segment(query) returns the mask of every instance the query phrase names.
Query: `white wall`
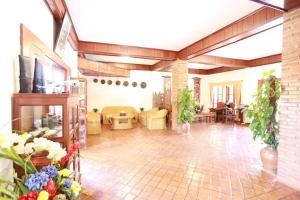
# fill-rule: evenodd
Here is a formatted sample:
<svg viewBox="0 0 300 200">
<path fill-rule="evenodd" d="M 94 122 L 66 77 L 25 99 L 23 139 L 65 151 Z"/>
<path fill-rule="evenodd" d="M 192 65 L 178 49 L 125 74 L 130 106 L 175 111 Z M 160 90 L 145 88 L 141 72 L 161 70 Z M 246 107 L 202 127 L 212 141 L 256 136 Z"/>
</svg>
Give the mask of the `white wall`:
<svg viewBox="0 0 300 200">
<path fill-rule="evenodd" d="M 275 74 L 277 77 L 281 77 L 281 63 L 277 63 L 277 64 L 268 65 L 264 66 L 249 68 L 227 72 L 209 75 L 202 77 L 201 84 L 201 95 L 200 100 L 201 104 L 203 104 L 205 108 L 207 108 L 211 107 L 210 102 L 210 97 L 209 84 L 212 83 L 220 82 L 235 81 L 242 80 L 243 82 L 241 94 L 241 102 L 242 104 L 246 104 L 252 101 L 252 97 L 253 95 L 257 90 L 258 84 L 258 80 L 262 79 L 262 75 L 264 71 L 269 71 L 267 70 L 273 69 L 275 70 Z"/>
<path fill-rule="evenodd" d="M 54 23 L 52 15 L 44 2 L 40 0 L 9 0 L 2 4 L 0 8 L 0 23 L 2 27 L 0 41 L 0 70 L 1 68 L 0 79 L 1 95 L 0 108 L 1 112 L 0 119 L 0 131 L 8 132 L 11 131 L 11 95 L 19 90 L 17 84 L 15 84 L 18 80 L 19 73 L 18 66 L 18 55 L 20 52 L 20 24 L 23 23 L 28 28 L 50 48 L 53 49 L 54 27 Z M 12 169 L 11 163 L 1 160 L 0 161 L 0 177 L 8 177 Z M 67 56 L 69 50 L 66 48 Z M 75 62 L 77 62 L 77 55 Z M 3 127 L 4 124 L 8 124 L 7 125 Z"/>
<path fill-rule="evenodd" d="M 135 107 L 138 111 L 140 107 L 143 107 L 147 110 L 152 108 L 152 94 L 155 92 L 163 92 L 163 76 L 172 74 L 168 72 L 161 72 L 139 71 L 130 71 L 130 78 L 102 77 L 86 77 L 88 81 L 88 109 L 90 112 L 93 108 L 97 108 L 101 111 L 103 107 L 108 106 L 126 105 Z M 129 81 L 130 85 L 127 87 L 122 86 L 124 85 L 117 86 L 115 83 L 116 80 L 120 80 L 122 84 L 125 80 Z M 112 80 L 114 84 L 110 85 L 106 84 L 108 83 L 102 84 L 100 82 L 101 79 L 108 80 Z M 189 84 L 192 89 L 193 85 L 192 77 L 194 77 L 197 75 L 189 75 Z M 143 89 L 138 85 L 142 82 L 147 82 L 147 88 Z M 138 86 L 134 88 L 131 84 L 133 81 L 137 82 Z M 93 80 L 94 78 L 98 78 L 99 82 L 94 84 Z"/>
</svg>

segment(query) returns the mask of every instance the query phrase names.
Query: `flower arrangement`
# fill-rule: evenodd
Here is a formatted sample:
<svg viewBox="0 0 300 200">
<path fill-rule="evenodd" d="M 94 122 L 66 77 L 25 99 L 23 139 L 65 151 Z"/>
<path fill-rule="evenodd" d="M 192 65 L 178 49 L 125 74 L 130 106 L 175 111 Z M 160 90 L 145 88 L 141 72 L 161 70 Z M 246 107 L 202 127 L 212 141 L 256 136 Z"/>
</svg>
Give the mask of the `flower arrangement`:
<svg viewBox="0 0 300 200">
<path fill-rule="evenodd" d="M 65 167 L 68 161 L 81 146 L 77 143 L 71 146 L 67 151 L 61 147 L 59 143 L 43 138 L 31 138 L 31 135 L 25 133 L 21 135 L 13 133 L 8 134 L 0 133 L 0 158 L 9 159 L 16 165 L 20 167 L 24 170 L 24 174 L 20 179 L 20 174 L 13 173 L 14 182 L 0 179 L 0 199 L 15 200 L 68 200 L 79 199 L 81 189 L 81 185 L 76 181 L 74 179 L 73 173 Z M 31 157 L 44 151 L 48 152 L 47 158 L 50 164 L 39 170 L 38 171 L 31 160 Z"/>
</svg>

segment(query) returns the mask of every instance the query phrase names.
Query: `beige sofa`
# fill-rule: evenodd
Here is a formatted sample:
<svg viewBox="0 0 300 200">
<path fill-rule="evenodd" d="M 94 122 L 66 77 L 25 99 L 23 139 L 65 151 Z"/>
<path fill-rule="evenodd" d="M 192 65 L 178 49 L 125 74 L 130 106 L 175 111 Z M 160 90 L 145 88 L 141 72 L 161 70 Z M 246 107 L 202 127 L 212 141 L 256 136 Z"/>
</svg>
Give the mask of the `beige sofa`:
<svg viewBox="0 0 300 200">
<path fill-rule="evenodd" d="M 131 113 L 134 117 L 132 118 L 132 122 L 135 123 L 137 122 L 138 117 L 138 113 L 135 108 L 134 108 L 130 106 L 107 106 L 109 107 L 104 107 L 101 112 L 102 117 L 103 121 L 103 124 L 110 124 L 109 119 L 114 115 L 118 115 L 121 113 L 119 112 L 124 112 L 131 115 Z"/>
<path fill-rule="evenodd" d="M 154 112 L 150 112 L 152 113 L 147 116 L 147 120 L 146 127 L 151 130 L 157 130 L 166 129 L 166 118 L 168 111 L 169 110 L 164 109 Z"/>
<path fill-rule="evenodd" d="M 160 110 L 157 108 L 152 108 L 152 109 L 145 111 L 141 111 L 143 112 L 139 113 L 139 122 L 144 126 L 148 125 L 147 124 L 147 116 L 150 116 L 151 114 L 156 112 Z"/>
</svg>

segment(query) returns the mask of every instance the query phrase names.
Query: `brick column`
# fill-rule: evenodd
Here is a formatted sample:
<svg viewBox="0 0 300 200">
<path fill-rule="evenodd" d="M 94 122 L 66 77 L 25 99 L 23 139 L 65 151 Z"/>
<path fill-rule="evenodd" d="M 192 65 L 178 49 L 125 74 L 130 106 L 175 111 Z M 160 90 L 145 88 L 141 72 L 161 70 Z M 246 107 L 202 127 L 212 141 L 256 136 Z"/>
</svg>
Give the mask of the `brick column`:
<svg viewBox="0 0 300 200">
<path fill-rule="evenodd" d="M 284 14 L 283 33 L 282 69 L 282 85 L 283 89 L 282 94 L 280 108 L 280 138 L 278 152 L 279 152 L 278 165 L 278 179 L 282 182 L 300 191 L 300 8 L 297 9 Z"/>
<path fill-rule="evenodd" d="M 177 128 L 177 124 L 178 108 L 177 104 L 178 94 L 179 89 L 183 88 L 188 87 L 188 62 L 186 61 L 180 60 L 176 60 L 172 65 L 172 101 L 172 130 L 176 130 Z"/>
<path fill-rule="evenodd" d="M 201 82 L 201 78 L 197 77 L 195 77 L 193 78 L 194 84 L 193 83 L 194 89 L 194 97 L 196 101 L 196 102 L 200 104 L 200 97 L 201 91 L 200 93 Z"/>
</svg>

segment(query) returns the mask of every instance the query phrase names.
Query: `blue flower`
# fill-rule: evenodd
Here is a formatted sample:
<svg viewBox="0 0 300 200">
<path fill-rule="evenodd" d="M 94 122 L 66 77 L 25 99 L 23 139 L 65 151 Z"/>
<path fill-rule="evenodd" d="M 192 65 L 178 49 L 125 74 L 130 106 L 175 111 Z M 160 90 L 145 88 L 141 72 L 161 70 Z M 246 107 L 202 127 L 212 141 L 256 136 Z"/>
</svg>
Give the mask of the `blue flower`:
<svg viewBox="0 0 300 200">
<path fill-rule="evenodd" d="M 41 172 L 45 172 L 49 177 L 49 178 L 53 178 L 57 176 L 58 172 L 57 168 L 55 166 L 47 165 L 49 166 L 44 166 L 41 170 Z"/>
<path fill-rule="evenodd" d="M 64 187 L 69 188 L 71 188 L 72 183 L 70 179 L 64 179 Z"/>
<path fill-rule="evenodd" d="M 25 185 L 29 190 L 34 191 L 41 190 L 47 183 L 49 179 L 49 176 L 44 172 L 38 172 L 34 174 L 30 174 L 28 179 L 26 180 Z"/>
</svg>

